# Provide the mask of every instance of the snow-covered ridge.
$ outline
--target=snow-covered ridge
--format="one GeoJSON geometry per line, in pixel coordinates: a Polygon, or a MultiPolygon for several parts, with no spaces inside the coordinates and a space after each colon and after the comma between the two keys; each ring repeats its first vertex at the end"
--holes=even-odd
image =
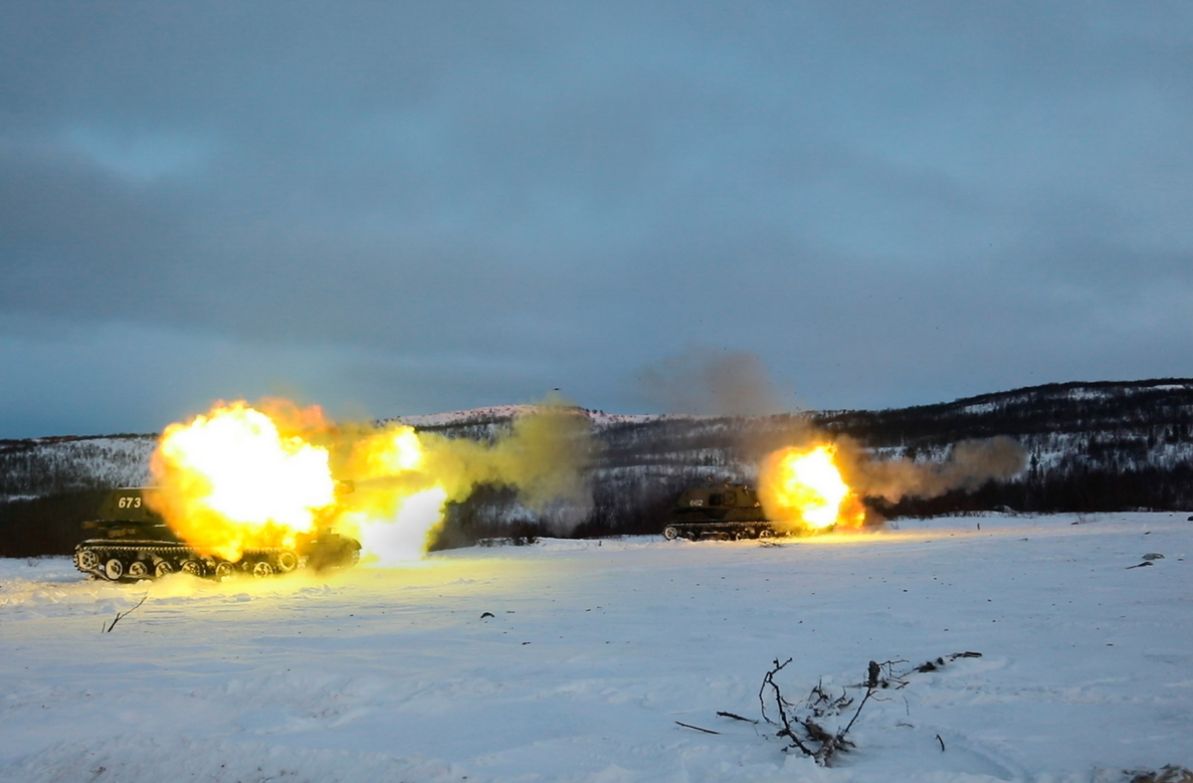
{"type": "Polygon", "coordinates": [[[1053,401],[1085,402],[1103,400],[1123,400],[1142,395],[1169,392],[1193,394],[1193,379],[1157,379],[1138,381],[1079,381],[1060,384],[1049,384],[964,398],[930,407],[945,407],[956,408],[963,412],[977,414],[994,412],[1009,407],[1048,400],[1053,401]]]}
{"type": "MultiPolygon", "coordinates": [[[[1013,390],[927,406],[879,411],[820,411],[757,417],[728,417],[614,413],[577,407],[564,409],[586,419],[599,445],[592,475],[601,490],[628,496],[647,486],[669,486],[704,476],[751,480],[758,455],[741,449],[743,442],[777,449],[790,437],[803,437],[809,425],[824,429],[830,437],[848,436],[862,443],[879,459],[903,458],[923,462],[945,461],[954,442],[1003,434],[1016,438],[1027,452],[1031,469],[1073,475],[1087,468],[1113,472],[1148,470],[1181,471],[1193,464],[1193,379],[1159,379],[1151,381],[1077,382],[1013,390]]],[[[154,436],[55,437],[0,442],[0,497],[47,495],[70,490],[144,484],[154,436]]],[[[378,426],[395,421],[460,438],[490,439],[499,435],[514,419],[548,409],[543,405],[517,404],[381,419],[378,426]]]]}
{"type": "MultiPolygon", "coordinates": [[[[440,428],[505,422],[518,417],[549,411],[557,412],[561,408],[534,404],[514,404],[516,405],[490,406],[441,413],[402,415],[378,420],[378,424],[399,423],[421,429],[440,428]]],[[[658,414],[629,414],[611,413],[574,406],[568,406],[562,409],[586,417],[596,429],[626,424],[639,424],[668,419],[684,420],[710,417],[658,414]]]]}
{"type": "Polygon", "coordinates": [[[508,420],[538,410],[540,406],[528,404],[487,406],[470,409],[428,414],[402,415],[378,420],[379,425],[394,423],[404,424],[417,428],[437,428],[508,420]]]}

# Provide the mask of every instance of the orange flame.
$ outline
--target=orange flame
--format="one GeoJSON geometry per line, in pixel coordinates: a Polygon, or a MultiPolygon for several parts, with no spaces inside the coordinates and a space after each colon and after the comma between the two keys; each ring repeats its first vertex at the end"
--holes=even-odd
{"type": "Polygon", "coordinates": [[[276,547],[294,548],[297,535],[314,529],[319,514],[335,502],[335,489],[327,449],[310,443],[297,432],[279,429],[279,420],[242,402],[216,405],[208,414],[197,416],[188,423],[167,427],[151,460],[151,471],[160,490],[151,502],[177,533],[203,554],[215,554],[231,560],[239,559],[246,549],[276,547]]]}
{"type": "Polygon", "coordinates": [[[859,527],[866,521],[864,507],[845,481],[836,462],[837,450],[834,444],[821,444],[810,448],[788,448],[772,453],[764,461],[759,476],[759,496],[768,517],[793,533],[825,531],[838,526],[859,527]]]}
{"type": "Polygon", "coordinates": [[[417,559],[426,553],[442,523],[447,502],[465,499],[477,485],[489,483],[518,487],[532,503],[576,491],[577,457],[587,447],[570,416],[549,405],[516,421],[508,434],[485,444],[433,434],[421,435],[408,425],[331,425],[316,406],[303,409],[285,401],[271,400],[255,408],[244,401],[216,404],[207,414],[167,427],[150,462],[157,490],[151,504],[177,533],[202,554],[238,561],[248,550],[281,547],[293,549],[306,535],[332,531],[361,541],[363,558],[389,563],[417,559]]]}
{"type": "Polygon", "coordinates": [[[276,547],[293,549],[302,535],[327,530],[357,538],[362,544],[362,555],[386,562],[421,558],[441,520],[448,493],[427,471],[424,446],[413,428],[399,424],[377,432],[371,428],[338,429],[325,422],[318,407],[300,409],[284,401],[268,401],[259,409],[239,401],[216,404],[207,414],[167,427],[151,460],[151,471],[158,489],[151,502],[177,534],[202,553],[237,561],[247,550],[276,547]]]}

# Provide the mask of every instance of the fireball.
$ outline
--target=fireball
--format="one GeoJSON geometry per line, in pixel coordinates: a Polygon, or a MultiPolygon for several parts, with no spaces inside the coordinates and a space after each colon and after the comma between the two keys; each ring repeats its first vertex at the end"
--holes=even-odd
{"type": "Polygon", "coordinates": [[[319,514],[335,502],[335,489],[326,448],[312,444],[296,432],[283,432],[274,418],[242,401],[217,405],[208,414],[197,416],[188,423],[167,427],[151,460],[151,471],[160,490],[155,503],[172,528],[198,550],[236,561],[247,548],[294,547],[297,535],[314,529],[319,514]]]}
{"type": "Polygon", "coordinates": [[[414,478],[425,471],[425,449],[419,436],[412,426],[398,424],[360,436],[352,442],[347,462],[341,469],[347,479],[358,481],[404,478],[414,478]]]}
{"type": "Polygon", "coordinates": [[[253,549],[295,548],[308,533],[314,539],[327,532],[358,539],[364,559],[389,563],[417,559],[427,552],[443,522],[446,505],[466,498],[476,486],[488,483],[516,485],[536,499],[569,489],[582,441],[556,417],[541,415],[516,423],[511,433],[488,444],[419,433],[409,425],[331,424],[318,407],[301,408],[285,400],[270,400],[255,407],[243,401],[217,404],[207,413],[167,427],[152,458],[150,467],[158,489],[151,504],[179,536],[200,553],[237,561],[253,549]]]}
{"type": "Polygon", "coordinates": [[[759,494],[767,517],[795,532],[813,532],[824,531],[840,525],[855,527],[864,523],[865,513],[860,501],[845,481],[836,463],[837,449],[833,444],[821,444],[810,448],[788,448],[772,453],[764,462],[760,473],[759,494]]]}

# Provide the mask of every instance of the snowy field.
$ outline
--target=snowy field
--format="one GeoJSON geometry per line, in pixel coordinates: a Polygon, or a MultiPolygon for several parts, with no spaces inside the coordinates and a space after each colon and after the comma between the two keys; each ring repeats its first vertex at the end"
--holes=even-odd
{"type": "Polygon", "coordinates": [[[760,546],[758,542],[567,541],[442,553],[409,568],[214,584],[178,574],[158,584],[117,585],[86,580],[64,559],[0,561],[0,780],[88,782],[509,781],[1121,781],[1129,770],[1193,764],[1193,524],[1185,513],[904,520],[897,531],[760,546]],[[818,681],[833,693],[866,680],[868,661],[902,661],[893,671],[961,651],[981,652],[875,693],[848,734],[858,747],[827,769],[785,748],[774,727],[717,717],[718,710],[758,719],[760,683],[776,658],[794,660],[775,677],[789,699],[799,702],[818,681]],[[145,603],[105,633],[115,616],[147,595],[145,603]],[[720,732],[709,734],[676,725],[678,721],[720,732]]]}

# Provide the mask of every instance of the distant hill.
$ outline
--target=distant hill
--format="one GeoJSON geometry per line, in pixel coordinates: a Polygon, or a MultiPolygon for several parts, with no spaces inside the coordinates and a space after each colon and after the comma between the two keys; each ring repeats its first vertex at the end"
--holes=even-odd
{"type": "Polygon", "coordinates": [[[158,436],[147,434],[122,434],[103,436],[61,436],[16,440],[0,440],[0,500],[15,497],[36,497],[72,491],[142,485],[148,481],[148,462],[158,436]]]}
{"type": "MultiPolygon", "coordinates": [[[[1027,511],[1074,511],[1193,508],[1193,379],[1056,383],[982,395],[945,403],[875,411],[844,410],[790,413],[763,417],[704,417],[661,415],[624,415],[577,408],[590,422],[599,448],[591,468],[592,508],[535,511],[521,507],[513,493],[502,487],[484,487],[469,501],[451,509],[443,538],[445,546],[464,543],[508,529],[570,531],[580,535],[626,532],[656,532],[672,499],[684,486],[708,480],[754,480],[759,457],[812,431],[853,439],[879,459],[909,459],[919,463],[942,463],[957,442],[1003,435],[1017,439],[1028,455],[1024,470],[1012,479],[927,500],[910,498],[894,503],[870,499],[872,509],[887,516],[920,515],[998,508],[1027,511]]],[[[146,483],[155,436],[126,434],[97,437],[56,437],[0,441],[0,502],[0,540],[0,553],[15,551],[5,544],[18,530],[5,524],[20,516],[24,531],[42,517],[37,508],[71,506],[70,516],[85,515],[93,490],[146,483]]],[[[504,406],[392,419],[453,437],[490,440],[507,430],[514,418],[534,406],[504,406]]]]}

